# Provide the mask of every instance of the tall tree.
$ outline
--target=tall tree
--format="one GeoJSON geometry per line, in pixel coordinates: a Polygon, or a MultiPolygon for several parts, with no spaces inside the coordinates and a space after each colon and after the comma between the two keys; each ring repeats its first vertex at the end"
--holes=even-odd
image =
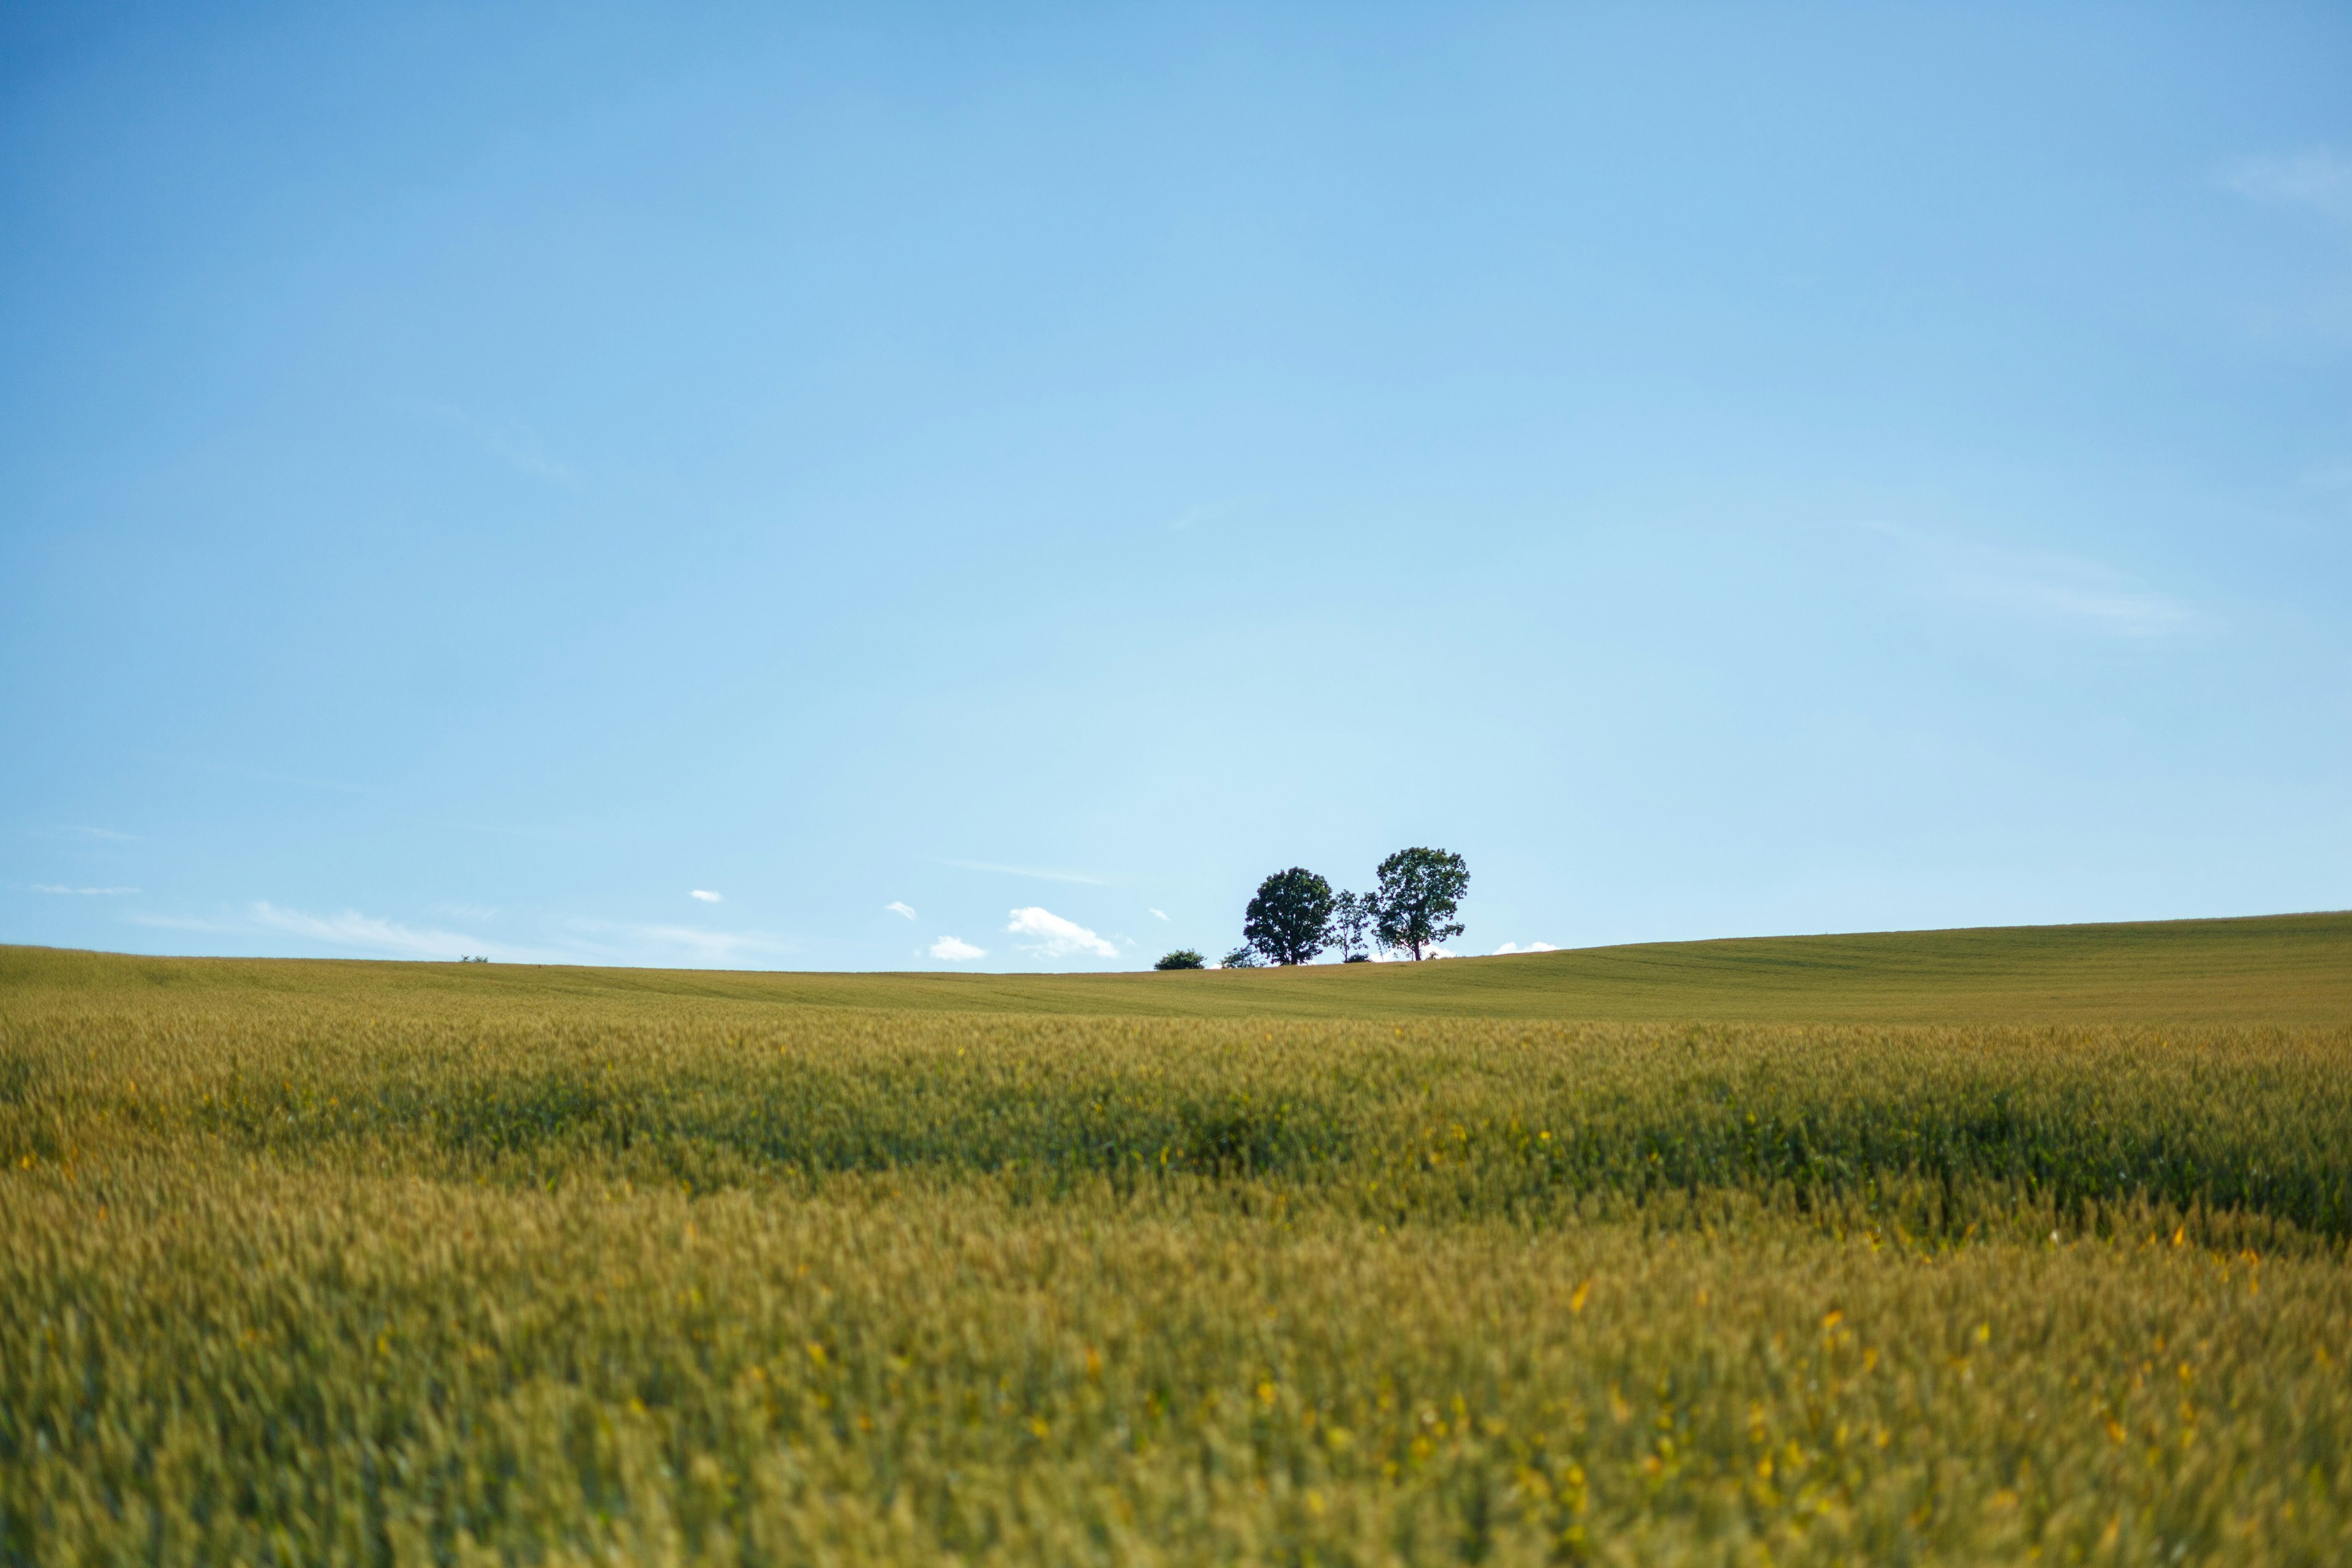
{"type": "Polygon", "coordinates": [[[1303,963],[1330,944],[1330,926],[1336,900],[1328,882],[1318,874],[1295,867],[1265,878],[1246,909],[1243,932],[1251,945],[1279,964],[1303,963]]]}
{"type": "Polygon", "coordinates": [[[1409,950],[1417,962],[1425,956],[1424,952],[1462,932],[1465,927],[1453,920],[1470,879],[1462,856],[1450,852],[1416,847],[1391,854],[1378,868],[1378,889],[1373,895],[1376,934],[1383,948],[1409,950]]]}
{"type": "Polygon", "coordinates": [[[1371,896],[1342,891],[1336,896],[1330,926],[1332,945],[1339,947],[1343,962],[1354,962],[1360,956],[1367,956],[1368,941],[1376,917],[1375,901],[1371,896]]]}

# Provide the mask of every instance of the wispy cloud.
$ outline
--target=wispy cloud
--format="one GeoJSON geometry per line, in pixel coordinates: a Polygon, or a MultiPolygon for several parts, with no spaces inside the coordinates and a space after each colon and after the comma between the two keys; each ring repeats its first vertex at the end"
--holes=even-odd
{"type": "Polygon", "coordinates": [[[698,889],[689,890],[689,897],[699,901],[715,904],[723,901],[722,895],[715,891],[698,889]]]}
{"type": "Polygon", "coordinates": [[[1012,910],[1007,932],[1038,939],[1020,944],[1027,951],[1045,958],[1057,959],[1082,953],[1106,958],[1119,957],[1117,946],[1090,930],[1044,909],[1034,906],[1012,910]]]}
{"type": "Polygon", "coordinates": [[[460,406],[438,403],[418,402],[411,405],[415,410],[464,432],[482,451],[522,473],[572,489],[580,489],[578,478],[570,467],[551,456],[536,437],[517,425],[482,420],[460,406]]]}
{"type": "Polygon", "coordinates": [[[1879,524],[1874,531],[1905,545],[1927,565],[1934,591],[1945,597],[2043,623],[2133,639],[2151,639],[2194,630],[2205,623],[2205,617],[2189,603],[2159,591],[2136,576],[2090,559],[2052,552],[2000,547],[1894,524],[1879,524]]]}
{"type": "Polygon", "coordinates": [[[303,788],[320,789],[347,795],[379,795],[384,793],[382,788],[342,780],[255,768],[244,765],[147,752],[135,752],[133,755],[168,766],[259,783],[293,785],[303,788]]]}
{"type": "Polygon", "coordinates": [[[2083,563],[2049,559],[2039,562],[2021,561],[1962,572],[1952,577],[1951,587],[1960,596],[2032,617],[2134,638],[2158,637],[2188,629],[2199,619],[2187,605],[2116,574],[2083,563]]]}
{"type": "Polygon", "coordinates": [[[445,930],[414,927],[350,910],[321,916],[258,900],[250,907],[250,919],[254,925],[362,952],[419,959],[449,959],[476,953],[514,962],[543,961],[544,955],[445,930]]]}
{"type": "Polygon", "coordinates": [[[74,887],[52,884],[34,884],[29,886],[31,891],[47,894],[82,896],[121,896],[139,893],[141,889],[134,887],[74,887]]]}
{"type": "Polygon", "coordinates": [[[449,902],[436,906],[437,912],[456,919],[477,921],[486,921],[496,918],[498,910],[492,907],[463,902],[449,902]]]}
{"type": "Polygon", "coordinates": [[[928,949],[933,958],[950,962],[978,959],[985,956],[985,950],[964,942],[951,935],[944,935],[928,949]]]}
{"type": "Polygon", "coordinates": [[[904,902],[895,900],[883,906],[886,911],[895,913],[909,921],[917,920],[917,911],[904,902]]]}
{"type": "Polygon", "coordinates": [[[974,871],[1010,875],[1048,881],[1095,886],[1114,886],[1108,879],[1087,874],[1044,868],[945,858],[939,863],[958,868],[974,871]]]}
{"type": "Polygon", "coordinates": [[[215,932],[247,931],[252,929],[248,922],[226,921],[140,911],[124,915],[124,920],[129,923],[157,929],[215,932]]]}
{"type": "Polygon", "coordinates": [[[1164,911],[1155,908],[1147,910],[1149,913],[1160,920],[1165,921],[1171,919],[1164,911]]]}
{"type": "Polygon", "coordinates": [[[2352,158],[2323,147],[2291,155],[2249,158],[2233,164],[2225,174],[2225,184],[2241,195],[2262,204],[2304,209],[2352,226],[2352,158]]]}
{"type": "Polygon", "coordinates": [[[439,961],[474,954],[509,963],[609,964],[722,968],[762,966],[792,952],[794,944],[786,939],[758,932],[717,931],[680,926],[573,920],[551,944],[528,946],[491,940],[462,931],[412,925],[352,910],[323,915],[262,901],[256,902],[240,914],[209,919],[140,912],[125,918],[152,928],[247,936],[285,934],[371,956],[439,961]]]}
{"type": "MultiPolygon", "coordinates": [[[[2243,159],[2225,171],[2223,183],[2240,196],[2273,211],[2304,218],[2338,249],[2339,260],[2352,260],[2352,156],[2327,147],[2314,147],[2299,153],[2243,159]]],[[[2336,268],[2333,279],[2295,289],[2265,290],[2247,300],[2242,307],[2246,325],[2265,338],[2301,339],[2313,336],[2335,344],[2352,338],[2352,276],[2336,268]]]]}
{"type": "Polygon", "coordinates": [[[1538,941],[1522,945],[1507,942],[1495,950],[1496,956],[1517,953],[1525,954],[1559,951],[1555,945],[1538,941]]]}
{"type": "Polygon", "coordinates": [[[572,961],[717,968],[761,967],[793,952],[796,944],[787,939],[761,932],[727,931],[664,924],[645,924],[574,920],[569,927],[580,936],[572,961]]]}

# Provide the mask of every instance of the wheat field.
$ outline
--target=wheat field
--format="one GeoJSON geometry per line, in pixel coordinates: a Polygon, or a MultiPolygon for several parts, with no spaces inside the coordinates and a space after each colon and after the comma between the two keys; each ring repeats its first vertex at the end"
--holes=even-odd
{"type": "Polygon", "coordinates": [[[2352,1014],[2341,1008],[2352,918],[2175,931],[2145,984],[2150,938],[2002,937],[1955,969],[1952,942],[1818,950],[1654,956],[1633,992],[1587,954],[1428,965],[1418,974],[1171,975],[940,985],[929,978],[677,976],[445,965],[266,964],[0,952],[0,1563],[2340,1563],[2352,1554],[2352,1014]]]}

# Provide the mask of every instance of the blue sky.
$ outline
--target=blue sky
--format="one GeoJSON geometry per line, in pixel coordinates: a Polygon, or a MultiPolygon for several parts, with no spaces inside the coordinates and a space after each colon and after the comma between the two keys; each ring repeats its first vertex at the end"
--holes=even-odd
{"type": "Polygon", "coordinates": [[[0,941],[124,950],[807,967],[1131,968],[1180,943],[1222,952],[1258,878],[1297,863],[1352,887],[1400,846],[1459,849],[1474,874],[1459,951],[1749,933],[2237,914],[2352,906],[2352,16],[2324,6],[556,6],[18,8],[0,31],[0,941]]]}

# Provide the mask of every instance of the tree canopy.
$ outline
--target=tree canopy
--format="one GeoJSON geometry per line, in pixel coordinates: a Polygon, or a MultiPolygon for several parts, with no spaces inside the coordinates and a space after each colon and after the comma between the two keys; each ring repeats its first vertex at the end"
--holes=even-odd
{"type": "Polygon", "coordinates": [[[1330,924],[1331,944],[1339,948],[1342,962],[1355,962],[1369,958],[1369,938],[1376,920],[1375,901],[1372,896],[1344,891],[1337,895],[1330,924]]]}
{"type": "Polygon", "coordinates": [[[1330,927],[1337,900],[1327,879],[1305,868],[1295,867],[1265,878],[1246,909],[1243,931],[1247,942],[1277,964],[1304,963],[1331,943],[1330,927]]]}
{"type": "Polygon", "coordinates": [[[1381,861],[1378,868],[1378,889],[1371,896],[1375,905],[1375,932],[1383,948],[1409,950],[1416,961],[1423,959],[1426,951],[1462,932],[1465,927],[1453,920],[1470,878],[1461,855],[1421,847],[1400,850],[1381,861]]]}

